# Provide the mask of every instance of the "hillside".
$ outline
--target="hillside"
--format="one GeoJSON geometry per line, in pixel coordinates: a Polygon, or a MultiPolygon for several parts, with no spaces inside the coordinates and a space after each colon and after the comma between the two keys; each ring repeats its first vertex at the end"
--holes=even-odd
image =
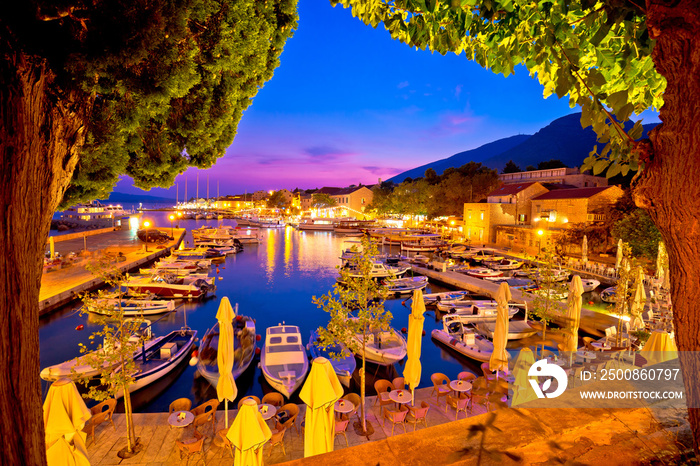
{"type": "MultiPolygon", "coordinates": [[[[596,144],[596,135],[590,127],[585,129],[581,128],[580,121],[580,112],[562,117],[554,121],[531,136],[523,135],[514,136],[498,140],[475,149],[459,153],[447,158],[412,169],[390,178],[389,181],[399,183],[408,177],[415,178],[422,177],[426,169],[432,167],[439,175],[448,167],[459,167],[471,161],[480,162],[487,167],[501,171],[509,160],[513,160],[524,171],[528,165],[536,166],[539,162],[557,159],[570,167],[579,167],[596,144]]],[[[644,125],[644,138],[647,131],[654,127],[657,123],[644,125]]]]}
{"type": "Polygon", "coordinates": [[[107,200],[101,200],[102,203],[110,203],[108,202],[125,204],[127,203],[131,204],[146,203],[169,203],[174,205],[176,201],[172,198],[168,198],[153,196],[142,194],[133,194],[118,192],[112,192],[107,200]]]}

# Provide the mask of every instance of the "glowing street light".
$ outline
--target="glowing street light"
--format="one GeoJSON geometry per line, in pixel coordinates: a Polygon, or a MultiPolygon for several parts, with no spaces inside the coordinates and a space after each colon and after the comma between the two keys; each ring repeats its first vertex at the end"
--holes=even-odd
{"type": "Polygon", "coordinates": [[[151,225],[150,221],[144,221],[144,223],[143,224],[146,231],[145,238],[145,247],[146,245],[145,251],[148,252],[148,234],[149,230],[148,229],[151,225]]]}
{"type": "Polygon", "coordinates": [[[539,237],[538,240],[538,254],[541,253],[541,239],[544,233],[544,232],[541,228],[537,233],[539,237]]]}
{"type": "Polygon", "coordinates": [[[171,224],[171,238],[174,239],[173,226],[173,222],[175,218],[175,217],[172,213],[169,217],[171,224]]]}

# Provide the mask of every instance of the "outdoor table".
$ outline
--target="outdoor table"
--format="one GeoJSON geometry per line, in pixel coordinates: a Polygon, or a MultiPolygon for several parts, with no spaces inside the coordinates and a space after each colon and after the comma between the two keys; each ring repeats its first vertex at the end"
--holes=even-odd
{"type": "Polygon", "coordinates": [[[194,421],[195,417],[190,411],[175,411],[169,415],[168,420],[169,426],[174,427],[183,428],[188,426],[194,421]]]}
{"type": "Polygon", "coordinates": [[[277,412],[277,408],[271,404],[263,403],[257,406],[262,416],[263,420],[267,421],[268,420],[272,418],[277,412]]]}
{"type": "Polygon", "coordinates": [[[596,358],[596,356],[595,352],[585,351],[576,351],[576,356],[584,360],[584,361],[597,359],[596,358]]]}
{"type": "Polygon", "coordinates": [[[458,397],[462,393],[467,392],[472,389],[472,384],[468,382],[460,380],[455,380],[450,382],[449,387],[455,392],[458,397]]]}
{"type": "Polygon", "coordinates": [[[563,367],[568,365],[568,358],[560,357],[556,358],[558,359],[551,358],[547,358],[547,362],[563,367]]]}
{"type": "Polygon", "coordinates": [[[611,349],[609,348],[613,347],[606,342],[591,342],[590,345],[596,349],[596,351],[601,351],[607,349],[611,349]]]}
{"type": "Polygon", "coordinates": [[[389,392],[389,398],[393,401],[399,405],[401,404],[410,403],[412,399],[410,391],[405,389],[399,389],[389,392]]]}
{"type": "Polygon", "coordinates": [[[347,400],[341,399],[335,402],[334,408],[336,413],[339,417],[350,412],[354,409],[354,404],[347,400]]]}

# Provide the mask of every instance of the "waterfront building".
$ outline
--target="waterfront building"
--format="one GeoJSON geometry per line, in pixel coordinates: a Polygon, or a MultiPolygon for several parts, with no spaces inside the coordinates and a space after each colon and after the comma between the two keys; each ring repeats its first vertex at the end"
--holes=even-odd
{"type": "Polygon", "coordinates": [[[579,168],[557,168],[552,169],[500,174],[498,179],[505,184],[514,184],[526,182],[554,183],[571,185],[577,187],[597,187],[608,186],[608,180],[604,177],[594,176],[588,173],[580,173],[579,168]]]}
{"type": "Polygon", "coordinates": [[[358,218],[362,217],[366,208],[372,201],[373,197],[373,193],[370,187],[362,185],[359,186],[354,185],[344,188],[328,187],[324,187],[315,192],[327,194],[335,200],[341,211],[340,216],[346,216],[358,218]]]}

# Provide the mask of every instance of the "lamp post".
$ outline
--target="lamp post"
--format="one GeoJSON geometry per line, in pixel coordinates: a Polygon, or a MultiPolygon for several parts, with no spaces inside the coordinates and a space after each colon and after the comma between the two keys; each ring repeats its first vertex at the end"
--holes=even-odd
{"type": "Polygon", "coordinates": [[[150,252],[148,250],[148,239],[149,239],[148,235],[149,231],[148,229],[151,225],[150,221],[144,221],[144,224],[143,224],[146,231],[145,238],[145,239],[146,252],[150,252]]]}
{"type": "Polygon", "coordinates": [[[169,218],[171,222],[171,238],[174,239],[173,224],[173,220],[174,222],[175,217],[172,213],[169,217],[169,218]]]}
{"type": "Polygon", "coordinates": [[[541,252],[541,240],[544,233],[544,232],[541,228],[537,233],[539,237],[538,240],[538,256],[541,252]]]}

